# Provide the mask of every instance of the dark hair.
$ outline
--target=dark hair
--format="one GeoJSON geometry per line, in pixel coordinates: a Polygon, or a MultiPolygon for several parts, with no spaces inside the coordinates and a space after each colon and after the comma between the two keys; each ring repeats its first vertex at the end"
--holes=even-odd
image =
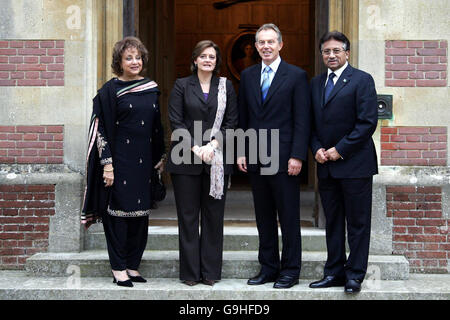
{"type": "Polygon", "coordinates": [[[122,62],[122,56],[125,50],[131,48],[136,48],[139,53],[140,53],[142,61],[142,72],[144,71],[148,61],[149,55],[148,51],[139,38],[129,36],[119,41],[114,45],[112,57],[112,61],[111,65],[113,73],[120,77],[123,73],[123,70],[121,66],[122,62]]]}
{"type": "Polygon", "coordinates": [[[322,45],[326,42],[332,39],[339,41],[343,43],[343,49],[346,51],[350,50],[350,42],[346,36],[342,33],[337,31],[333,31],[329,32],[326,32],[321,38],[319,44],[319,50],[322,51],[322,45]]]}
{"type": "Polygon", "coordinates": [[[191,61],[191,65],[190,70],[191,68],[192,73],[197,73],[197,67],[194,62],[201,54],[204,50],[210,47],[214,48],[216,52],[216,65],[213,71],[214,76],[215,75],[219,72],[222,61],[221,52],[220,54],[220,49],[217,44],[210,40],[203,40],[199,42],[198,42],[195,47],[192,53],[191,61]]]}

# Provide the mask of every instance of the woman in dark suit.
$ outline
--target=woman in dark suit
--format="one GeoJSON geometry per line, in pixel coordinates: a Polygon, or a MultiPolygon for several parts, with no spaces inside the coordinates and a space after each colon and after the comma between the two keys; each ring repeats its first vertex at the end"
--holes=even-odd
{"type": "Polygon", "coordinates": [[[133,287],[132,282],[147,282],[137,271],[147,242],[148,230],[148,218],[152,202],[150,178],[153,169],[162,169],[162,159],[164,151],[164,144],[158,99],[160,93],[155,82],[140,75],[148,62],[148,51],[139,39],[132,37],[127,37],[115,44],[113,54],[112,69],[117,76],[104,84],[94,99],[89,136],[89,145],[87,171],[87,186],[82,212],[82,222],[87,227],[94,222],[101,220],[103,224],[107,243],[109,258],[115,283],[120,286],[133,287]]]}
{"type": "Polygon", "coordinates": [[[191,60],[192,76],[177,79],[169,99],[169,117],[173,134],[180,133],[184,138],[173,142],[166,170],[171,173],[177,210],[179,231],[180,279],[186,284],[191,286],[201,282],[212,286],[216,281],[221,279],[223,236],[223,222],[226,190],[228,178],[233,169],[232,164],[226,164],[226,129],[235,129],[238,119],[236,96],[231,81],[216,76],[222,62],[219,47],[210,40],[199,41],[194,49],[191,60]],[[199,218],[201,214],[201,234],[199,234],[199,218]],[[194,131],[202,134],[202,136],[194,136],[194,131]]]}

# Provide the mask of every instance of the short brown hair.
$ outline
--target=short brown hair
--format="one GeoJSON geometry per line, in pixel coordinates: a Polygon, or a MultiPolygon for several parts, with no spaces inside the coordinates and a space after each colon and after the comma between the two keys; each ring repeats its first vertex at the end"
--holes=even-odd
{"type": "Polygon", "coordinates": [[[129,48],[136,48],[141,56],[143,68],[142,69],[142,73],[145,69],[148,61],[149,56],[148,51],[139,38],[129,36],[117,42],[114,46],[112,57],[112,61],[111,65],[113,73],[120,77],[123,73],[123,70],[121,66],[122,60],[122,56],[125,50],[129,48]]]}
{"type": "Polygon", "coordinates": [[[220,50],[220,49],[217,44],[210,40],[203,40],[199,42],[198,42],[193,51],[191,59],[191,70],[193,73],[197,73],[197,67],[194,62],[201,54],[204,50],[210,47],[214,48],[216,52],[216,65],[213,71],[214,76],[215,75],[219,72],[222,61],[220,50]]]}

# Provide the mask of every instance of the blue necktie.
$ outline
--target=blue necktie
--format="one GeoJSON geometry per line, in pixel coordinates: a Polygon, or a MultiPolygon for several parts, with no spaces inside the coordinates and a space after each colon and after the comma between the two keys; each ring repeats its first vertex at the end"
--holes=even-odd
{"type": "Polygon", "coordinates": [[[263,73],[263,81],[261,87],[262,101],[263,103],[267,95],[270,85],[270,80],[269,75],[272,70],[271,69],[269,66],[266,66],[263,73]]]}
{"type": "Polygon", "coordinates": [[[324,102],[325,104],[327,100],[334,87],[334,84],[333,79],[336,75],[334,73],[330,73],[329,78],[327,84],[325,88],[324,102]]]}

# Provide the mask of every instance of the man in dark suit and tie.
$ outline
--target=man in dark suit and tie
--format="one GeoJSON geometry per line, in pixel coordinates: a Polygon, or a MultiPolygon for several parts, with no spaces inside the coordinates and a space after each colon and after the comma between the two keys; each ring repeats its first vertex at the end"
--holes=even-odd
{"type": "Polygon", "coordinates": [[[345,286],[345,293],[354,293],[359,292],[366,273],[368,261],[371,220],[372,194],[373,175],[378,173],[376,152],[372,137],[377,125],[377,97],[374,80],[370,75],[349,65],[350,43],[345,34],[336,31],[325,34],[320,41],[320,49],[324,63],[328,68],[328,72],[315,77],[311,82],[311,96],[313,108],[313,125],[310,146],[317,163],[317,173],[319,181],[319,191],[326,220],[326,236],[328,256],[324,269],[324,278],[310,284],[310,288],[320,288],[336,286],[345,286]],[[350,255],[346,258],[345,235],[346,223],[350,255]]]}
{"type": "Polygon", "coordinates": [[[267,130],[269,136],[258,135],[258,147],[267,151],[273,162],[277,163],[278,167],[270,173],[264,170],[269,166],[258,153],[257,160],[252,163],[252,155],[247,152],[245,155],[238,155],[238,166],[241,171],[248,172],[252,189],[259,240],[259,261],[262,269],[258,275],[248,280],[248,285],[258,285],[275,281],[274,288],[289,288],[298,283],[301,265],[300,210],[300,180],[299,176],[303,163],[307,158],[307,152],[310,133],[310,104],[309,87],[305,71],[282,60],[279,53],[283,46],[282,35],[275,24],[265,24],[257,31],[255,46],[262,59],[262,64],[253,65],[242,72],[238,97],[239,115],[239,127],[246,131],[254,130],[258,134],[263,130],[267,130]],[[279,219],[282,235],[282,255],[280,260],[278,241],[278,231],[277,214],[279,219]],[[278,131],[279,137],[275,142],[269,137],[278,131]]]}

